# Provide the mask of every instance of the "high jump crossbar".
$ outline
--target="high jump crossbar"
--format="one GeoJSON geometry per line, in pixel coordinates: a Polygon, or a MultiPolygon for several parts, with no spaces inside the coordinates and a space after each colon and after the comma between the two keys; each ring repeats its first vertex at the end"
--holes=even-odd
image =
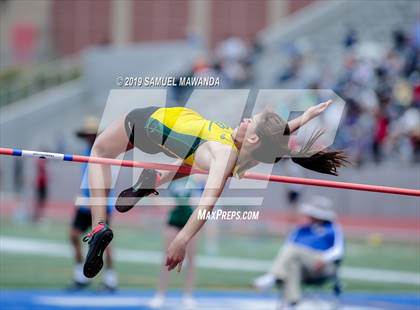
{"type": "MultiPolygon", "coordinates": [[[[180,166],[167,164],[144,162],[106,158],[67,154],[43,152],[28,150],[5,148],[0,148],[0,155],[12,156],[31,157],[46,159],[51,159],[83,163],[89,163],[110,165],[137,168],[142,168],[173,171],[178,173],[187,175],[192,174],[207,174],[207,171],[186,166],[180,166]]],[[[403,188],[363,184],[315,179],[263,174],[248,172],[242,177],[246,179],[261,180],[276,182],[297,184],[314,186],[335,188],[391,194],[420,197],[420,190],[414,189],[403,188]]]]}

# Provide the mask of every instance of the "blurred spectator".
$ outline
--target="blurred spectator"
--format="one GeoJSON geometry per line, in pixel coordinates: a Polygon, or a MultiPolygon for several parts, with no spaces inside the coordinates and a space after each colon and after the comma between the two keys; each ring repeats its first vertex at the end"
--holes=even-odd
{"type": "Polygon", "coordinates": [[[35,162],[36,164],[35,181],[34,183],[36,195],[34,212],[33,213],[33,222],[38,222],[43,214],[46,204],[48,197],[48,191],[49,183],[47,167],[47,160],[41,158],[37,158],[35,162]]]}
{"type": "MultiPolygon", "coordinates": [[[[288,48],[286,55],[290,58],[284,70],[277,75],[276,85],[280,87],[305,89],[313,87],[313,81],[317,80],[320,88],[333,88],[336,93],[346,101],[346,110],[336,138],[334,147],[346,149],[352,157],[352,161],[358,164],[373,160],[377,163],[388,160],[397,154],[400,160],[418,160],[418,123],[413,120],[417,118],[419,107],[419,95],[416,91],[420,85],[419,60],[420,55],[419,44],[419,33],[420,23],[419,19],[409,32],[396,28],[390,35],[391,44],[388,48],[369,42],[362,42],[353,29],[349,29],[342,40],[346,50],[341,55],[341,64],[335,74],[335,85],[324,85],[325,72],[330,72],[328,64],[321,70],[308,70],[310,54],[297,43],[288,48]],[[409,129],[403,124],[409,120],[409,129]],[[314,79],[313,72],[317,72],[314,79]]],[[[312,65],[316,67],[322,64],[312,58],[312,65]]],[[[330,76],[329,80],[334,81],[334,77],[330,76]]]]}
{"type": "Polygon", "coordinates": [[[320,80],[319,74],[320,70],[318,62],[313,58],[310,50],[310,46],[305,39],[301,39],[288,45],[285,48],[285,52],[287,60],[287,64],[285,68],[276,78],[275,84],[282,87],[295,89],[308,88],[312,88],[312,84],[318,84],[322,82],[322,77],[320,80]]]}
{"type": "MultiPolygon", "coordinates": [[[[193,190],[190,187],[187,180],[183,179],[184,180],[173,181],[170,185],[169,189],[176,202],[175,207],[170,211],[165,229],[165,249],[167,249],[172,241],[180,230],[184,227],[193,212],[193,210],[190,204],[190,198],[193,194],[193,190]]],[[[184,284],[184,294],[182,302],[184,307],[188,309],[195,308],[195,302],[192,297],[195,275],[196,238],[188,245],[186,254],[187,258],[186,278],[184,284]]],[[[170,273],[165,265],[165,261],[163,261],[159,277],[158,290],[155,296],[150,302],[150,306],[153,308],[159,308],[163,306],[165,299],[165,295],[169,279],[170,273]]],[[[166,258],[164,254],[164,259],[166,258]]]]}
{"type": "MultiPolygon", "coordinates": [[[[416,163],[420,163],[420,104],[417,104],[413,103],[403,114],[398,120],[395,124],[395,128],[393,128],[392,133],[388,139],[388,143],[392,146],[397,146],[400,150],[405,147],[408,151],[407,152],[401,151],[403,153],[407,153],[412,154],[410,159],[416,163]],[[408,142],[404,144],[403,141],[408,142]]],[[[416,87],[420,89],[420,84],[416,87]]]]}
{"type": "Polygon", "coordinates": [[[351,27],[345,35],[345,39],[344,37],[343,43],[346,49],[350,49],[351,48],[357,43],[358,39],[357,32],[353,29],[351,27]]]}
{"type": "Polygon", "coordinates": [[[410,38],[412,42],[411,42],[414,47],[417,51],[417,53],[420,49],[420,15],[419,13],[415,23],[412,28],[410,34],[410,38]]]}
{"type": "Polygon", "coordinates": [[[386,138],[388,134],[389,119],[386,114],[386,110],[384,108],[380,108],[375,117],[375,121],[374,136],[372,147],[373,157],[375,162],[379,164],[382,160],[383,152],[383,146],[386,138]]]}
{"type": "Polygon", "coordinates": [[[279,82],[283,83],[292,80],[297,79],[300,74],[301,69],[303,66],[304,61],[304,57],[300,51],[293,46],[288,50],[289,54],[289,64],[287,68],[280,74],[279,78],[279,82]]]}
{"type": "Polygon", "coordinates": [[[25,160],[22,158],[15,158],[13,161],[13,190],[15,197],[14,197],[16,205],[14,212],[14,219],[17,223],[22,224],[28,221],[28,212],[27,205],[24,198],[25,194],[24,188],[25,182],[25,175],[24,164],[25,160]]]}
{"type": "Polygon", "coordinates": [[[218,44],[215,50],[215,55],[217,59],[227,63],[233,63],[242,61],[246,58],[247,54],[247,47],[245,42],[241,38],[232,36],[230,37],[228,36],[218,44]]]}
{"type": "Polygon", "coordinates": [[[390,52],[395,54],[398,59],[400,65],[399,69],[399,73],[406,77],[410,76],[416,69],[416,67],[418,64],[418,56],[416,53],[414,42],[414,37],[411,43],[408,36],[405,32],[400,29],[398,29],[393,32],[393,41],[394,45],[392,50],[390,52]]]}
{"type": "Polygon", "coordinates": [[[181,74],[175,78],[175,85],[177,86],[171,86],[168,93],[168,100],[167,107],[184,106],[186,105],[188,99],[192,92],[194,88],[191,86],[180,85],[180,78],[183,77],[189,78],[194,76],[194,74],[192,70],[191,71],[184,73],[181,74]]]}
{"type": "Polygon", "coordinates": [[[224,76],[226,80],[227,87],[239,87],[243,85],[249,81],[250,75],[249,66],[247,66],[247,62],[249,58],[250,54],[250,50],[246,44],[241,38],[237,37],[231,36],[222,41],[216,46],[215,53],[215,61],[219,64],[224,76]]]}
{"type": "Polygon", "coordinates": [[[191,86],[180,85],[180,78],[201,77],[212,77],[220,79],[220,87],[226,87],[226,77],[224,76],[219,63],[210,64],[206,57],[199,57],[193,62],[191,70],[182,74],[178,75],[175,79],[175,85],[170,88],[168,102],[167,107],[178,106],[185,106],[190,96],[195,87],[191,86]]]}
{"type": "Polygon", "coordinates": [[[301,285],[307,281],[318,282],[332,277],[336,274],[339,263],[342,260],[344,252],[344,241],[341,229],[335,221],[336,217],[335,213],[332,208],[332,203],[328,198],[320,196],[314,196],[310,202],[302,204],[300,212],[304,217],[305,223],[297,226],[289,235],[284,246],[280,250],[272,266],[270,273],[258,278],[254,281],[254,285],[260,289],[266,289],[272,287],[275,283],[283,292],[283,307],[285,308],[297,305],[301,298],[301,285]]]}
{"type": "MultiPolygon", "coordinates": [[[[76,208],[69,233],[69,238],[73,247],[75,264],[73,274],[73,282],[69,290],[80,290],[86,288],[90,283],[90,279],[86,278],[83,273],[83,257],[80,239],[81,239],[82,234],[89,230],[92,224],[91,212],[88,205],[79,205],[76,208]]],[[[103,275],[102,291],[112,292],[116,290],[118,282],[117,275],[113,267],[114,264],[112,252],[112,247],[108,245],[105,255],[105,261],[106,269],[103,275]]],[[[85,156],[89,156],[97,134],[98,128],[98,120],[93,117],[86,117],[84,127],[77,131],[75,134],[86,142],[86,147],[83,153],[85,156]]],[[[90,195],[87,183],[87,164],[82,164],[82,178],[81,193],[82,199],[89,200],[90,195]]],[[[107,207],[107,217],[106,222],[109,224],[111,220],[113,206],[110,200],[107,207]]],[[[111,198],[112,194],[110,191],[109,195],[111,198]]]]}
{"type": "MultiPolygon", "coordinates": [[[[293,225],[296,224],[298,207],[304,187],[303,185],[288,183],[285,184],[287,195],[287,199],[289,210],[289,217],[288,222],[293,225]]],[[[303,169],[297,165],[294,164],[290,161],[286,161],[284,168],[285,168],[285,175],[293,177],[304,177],[303,169]]]]}
{"type": "Polygon", "coordinates": [[[22,158],[16,158],[15,160],[14,158],[13,175],[13,181],[14,191],[17,197],[20,195],[23,189],[24,181],[24,162],[22,158]]]}

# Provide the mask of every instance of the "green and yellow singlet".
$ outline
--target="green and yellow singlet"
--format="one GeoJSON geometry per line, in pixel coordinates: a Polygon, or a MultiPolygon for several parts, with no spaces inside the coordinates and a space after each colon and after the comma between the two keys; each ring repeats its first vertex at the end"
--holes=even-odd
{"type": "Polygon", "coordinates": [[[236,150],[232,135],[233,129],[221,122],[208,120],[196,112],[190,109],[182,107],[175,107],[171,108],[159,108],[150,116],[145,125],[145,130],[147,135],[150,140],[159,145],[169,153],[178,158],[184,159],[185,164],[192,165],[194,161],[194,156],[195,152],[200,145],[207,141],[215,141],[230,146],[236,150]]]}

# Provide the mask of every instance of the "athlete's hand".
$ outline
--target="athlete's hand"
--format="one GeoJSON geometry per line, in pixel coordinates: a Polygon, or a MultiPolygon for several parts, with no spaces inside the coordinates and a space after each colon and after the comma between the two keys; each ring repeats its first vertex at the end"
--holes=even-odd
{"type": "Polygon", "coordinates": [[[334,102],[331,100],[327,100],[329,101],[324,102],[310,108],[304,112],[304,116],[307,118],[307,122],[308,121],[318,116],[319,115],[328,108],[328,106],[332,104],[334,102]]]}
{"type": "Polygon", "coordinates": [[[177,271],[180,272],[182,267],[182,263],[185,257],[186,249],[186,243],[183,242],[175,238],[171,243],[167,251],[166,266],[168,267],[168,271],[170,271],[176,267],[178,265],[177,271]]]}

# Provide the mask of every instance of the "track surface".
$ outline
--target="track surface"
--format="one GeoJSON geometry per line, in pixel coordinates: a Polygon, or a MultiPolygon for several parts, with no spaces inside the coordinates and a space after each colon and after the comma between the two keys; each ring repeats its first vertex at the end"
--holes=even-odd
{"type": "MultiPolygon", "coordinates": [[[[148,305],[153,295],[153,291],[129,290],[122,290],[113,294],[108,294],[92,291],[76,292],[70,292],[62,290],[40,290],[0,290],[0,305],[2,309],[41,309],[45,310],[54,309],[152,309],[148,305]]],[[[195,294],[196,307],[191,309],[204,309],[233,310],[237,309],[250,310],[263,310],[276,309],[276,295],[272,293],[263,295],[250,292],[216,292],[200,291],[195,294]]],[[[396,309],[420,309],[420,296],[413,294],[396,294],[392,295],[361,293],[347,293],[342,297],[340,309],[353,310],[396,309]]],[[[331,296],[319,295],[307,297],[297,309],[332,309],[332,303],[331,296]]],[[[181,302],[181,294],[177,292],[170,292],[162,309],[182,309],[181,302]]]]}

